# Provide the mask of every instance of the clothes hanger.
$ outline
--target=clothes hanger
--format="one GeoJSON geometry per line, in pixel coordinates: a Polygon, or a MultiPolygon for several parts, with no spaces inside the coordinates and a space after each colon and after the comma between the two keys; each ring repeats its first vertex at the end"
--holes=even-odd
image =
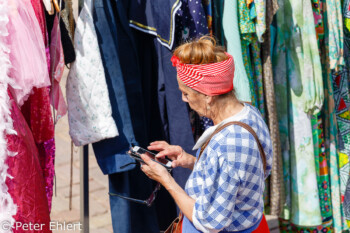
{"type": "MultiPolygon", "coordinates": [[[[52,1],[54,6],[57,13],[60,12],[60,7],[57,1],[58,0],[50,0],[52,1]]],[[[64,0],[60,0],[62,1],[64,0]]]]}
{"type": "Polygon", "coordinates": [[[51,0],[43,0],[43,3],[45,8],[49,15],[53,15],[54,14],[53,5],[51,0]]]}
{"type": "Polygon", "coordinates": [[[49,15],[53,15],[55,12],[56,9],[56,12],[60,12],[60,7],[57,1],[58,0],[43,0],[43,1],[45,8],[49,15]]]}

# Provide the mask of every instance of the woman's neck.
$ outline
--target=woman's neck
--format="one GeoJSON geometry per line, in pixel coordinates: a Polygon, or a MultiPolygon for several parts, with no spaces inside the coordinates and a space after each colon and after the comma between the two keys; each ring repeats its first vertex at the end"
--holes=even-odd
{"type": "Polygon", "coordinates": [[[244,107],[244,104],[243,104],[236,99],[224,105],[217,104],[216,106],[213,106],[213,111],[211,119],[213,120],[214,125],[216,125],[220,123],[224,120],[235,115],[241,111],[244,107]]]}

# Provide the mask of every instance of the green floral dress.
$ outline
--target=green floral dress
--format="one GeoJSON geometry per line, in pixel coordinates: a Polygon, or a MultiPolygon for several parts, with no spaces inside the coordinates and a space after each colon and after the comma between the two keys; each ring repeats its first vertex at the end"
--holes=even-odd
{"type": "Polygon", "coordinates": [[[322,224],[315,158],[315,154],[311,116],[319,113],[323,103],[324,96],[321,63],[318,49],[313,16],[311,2],[299,0],[278,0],[279,8],[277,15],[277,34],[276,43],[273,60],[276,100],[277,111],[279,120],[282,147],[284,163],[284,172],[286,196],[286,204],[282,217],[297,225],[308,226],[316,226],[322,224]]]}

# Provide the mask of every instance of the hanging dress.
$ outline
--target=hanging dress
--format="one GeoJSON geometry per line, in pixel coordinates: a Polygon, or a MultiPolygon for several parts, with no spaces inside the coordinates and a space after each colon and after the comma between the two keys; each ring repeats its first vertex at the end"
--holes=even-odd
{"type": "Polygon", "coordinates": [[[38,88],[50,86],[50,82],[46,60],[45,47],[40,28],[34,11],[30,1],[26,0],[17,1],[11,0],[9,3],[10,10],[8,27],[9,33],[9,44],[11,52],[10,55],[10,59],[13,67],[10,71],[11,78],[15,80],[16,84],[14,88],[14,97],[17,103],[21,106],[31,93],[34,87],[38,88]]]}
{"type": "Polygon", "coordinates": [[[239,29],[237,11],[238,13],[237,1],[233,1],[225,0],[224,5],[222,22],[223,26],[224,34],[226,38],[227,42],[227,49],[228,53],[232,54],[234,58],[235,64],[235,73],[233,83],[237,98],[242,101],[251,102],[252,100],[251,94],[248,77],[244,67],[243,59],[242,54],[242,49],[240,41],[239,29]]]}
{"type": "Polygon", "coordinates": [[[8,95],[8,87],[12,84],[13,80],[9,76],[9,72],[11,64],[9,57],[10,52],[7,39],[8,34],[7,25],[9,21],[8,14],[9,7],[8,0],[0,0],[0,114],[0,183],[0,222],[6,222],[13,226],[15,222],[14,215],[16,216],[17,208],[12,197],[8,191],[7,180],[11,179],[8,173],[8,166],[6,162],[7,158],[11,156],[17,155],[7,147],[6,135],[17,134],[13,129],[13,122],[10,116],[11,110],[10,99],[8,95]]]}
{"type": "Polygon", "coordinates": [[[112,117],[112,113],[107,86],[98,43],[92,16],[92,1],[87,0],[79,16],[76,27],[75,36],[76,61],[72,65],[68,77],[66,85],[68,108],[68,117],[70,129],[69,132],[75,145],[80,146],[99,141],[108,138],[112,138],[119,135],[116,125],[112,117]]]}
{"type": "Polygon", "coordinates": [[[312,12],[311,2],[299,1],[278,1],[280,9],[277,13],[277,38],[274,57],[273,61],[274,65],[274,76],[275,82],[276,100],[278,112],[284,163],[284,171],[287,205],[283,214],[283,217],[290,220],[293,224],[308,226],[320,225],[322,223],[317,183],[311,122],[310,115],[319,112],[323,102],[323,89],[321,65],[318,51],[312,12]]]}
{"type": "MultiPolygon", "coordinates": [[[[9,92],[11,117],[13,121],[13,128],[16,132],[16,134],[7,135],[7,149],[17,154],[16,156],[8,158],[6,162],[9,168],[8,172],[12,179],[7,179],[6,183],[8,187],[8,191],[12,197],[17,207],[17,212],[14,218],[16,222],[23,223],[41,224],[40,230],[33,230],[30,232],[50,233],[50,219],[49,208],[46,196],[44,179],[38,156],[38,151],[31,132],[22,114],[13,98],[11,93],[9,92]]],[[[16,225],[13,229],[13,233],[18,233],[25,232],[25,225],[20,226],[16,225]]]]}
{"type": "MultiPolygon", "coordinates": [[[[53,192],[54,177],[55,173],[54,167],[55,153],[54,126],[50,102],[50,87],[44,87],[40,88],[33,88],[33,90],[27,101],[25,101],[21,108],[21,111],[27,122],[27,123],[31,130],[39,152],[39,158],[45,180],[47,198],[49,205],[49,209],[51,209],[51,204],[53,192]]],[[[33,8],[40,27],[43,40],[44,40],[46,57],[46,66],[49,72],[50,70],[50,57],[49,40],[46,25],[44,8],[41,0],[31,0],[31,4],[33,8]]]]}

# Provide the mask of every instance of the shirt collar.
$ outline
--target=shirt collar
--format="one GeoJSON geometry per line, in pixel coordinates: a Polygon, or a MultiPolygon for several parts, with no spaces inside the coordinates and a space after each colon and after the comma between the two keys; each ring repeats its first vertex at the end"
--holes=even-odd
{"type": "Polygon", "coordinates": [[[210,127],[204,131],[204,132],[198,140],[193,148],[193,150],[197,150],[198,149],[207,141],[217,128],[229,122],[236,121],[237,121],[243,118],[248,112],[248,107],[244,102],[244,107],[241,111],[234,115],[228,118],[227,118],[218,124],[210,127]]]}

